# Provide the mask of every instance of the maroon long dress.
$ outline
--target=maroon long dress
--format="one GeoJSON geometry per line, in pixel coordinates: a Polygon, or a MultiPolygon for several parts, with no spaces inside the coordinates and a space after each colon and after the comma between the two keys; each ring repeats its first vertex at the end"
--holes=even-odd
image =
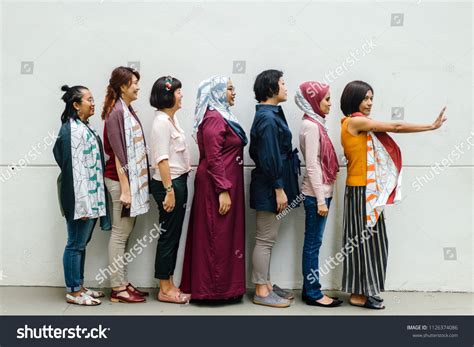
{"type": "Polygon", "coordinates": [[[200,157],[195,180],[195,188],[187,236],[182,277],[180,288],[183,292],[192,294],[192,299],[220,300],[233,298],[244,294],[246,290],[245,281],[245,211],[243,169],[243,145],[241,140],[218,112],[214,110],[207,110],[197,134],[200,157]],[[223,216],[219,214],[219,193],[228,190],[231,198],[231,207],[227,214],[223,216]]]}

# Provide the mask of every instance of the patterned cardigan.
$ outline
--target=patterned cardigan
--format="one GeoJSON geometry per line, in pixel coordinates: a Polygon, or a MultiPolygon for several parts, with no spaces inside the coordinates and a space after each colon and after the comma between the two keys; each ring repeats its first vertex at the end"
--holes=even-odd
{"type": "MultiPolygon", "coordinates": [[[[58,196],[61,212],[68,222],[74,220],[75,200],[72,166],[71,141],[71,129],[70,122],[68,121],[61,126],[61,128],[53,149],[53,153],[56,161],[61,170],[61,172],[57,178],[58,196]]],[[[106,201],[106,216],[100,217],[100,223],[101,229],[107,231],[112,229],[112,227],[108,203],[108,191],[104,185],[106,201]]],[[[99,136],[95,136],[97,141],[101,155],[102,171],[104,173],[105,165],[102,142],[99,136]]]]}

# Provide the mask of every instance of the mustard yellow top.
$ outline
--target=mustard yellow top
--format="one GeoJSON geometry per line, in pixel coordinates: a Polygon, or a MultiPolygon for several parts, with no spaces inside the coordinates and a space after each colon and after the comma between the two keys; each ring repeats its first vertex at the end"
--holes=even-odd
{"type": "Polygon", "coordinates": [[[360,132],[360,135],[355,136],[350,133],[347,128],[350,121],[350,117],[344,117],[341,121],[341,141],[344,151],[345,156],[348,162],[347,165],[347,173],[346,186],[366,186],[367,172],[367,132],[360,132]]]}

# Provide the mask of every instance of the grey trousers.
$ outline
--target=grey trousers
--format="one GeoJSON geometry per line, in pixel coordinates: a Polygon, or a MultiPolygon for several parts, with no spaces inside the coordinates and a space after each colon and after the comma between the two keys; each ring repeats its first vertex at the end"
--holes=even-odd
{"type": "Polygon", "coordinates": [[[128,245],[128,241],[136,221],[136,217],[121,217],[122,205],[120,198],[121,192],[120,183],[109,178],[105,178],[105,183],[107,188],[110,193],[112,200],[112,229],[108,247],[109,259],[109,268],[111,273],[110,278],[110,284],[112,288],[117,287],[125,286],[129,283],[128,278],[127,265],[123,256],[128,245]]]}
{"type": "Polygon", "coordinates": [[[270,283],[270,266],[272,249],[277,237],[281,221],[276,218],[277,214],[267,211],[256,211],[256,244],[253,252],[252,261],[253,266],[252,275],[252,282],[255,284],[265,284],[270,283]]]}

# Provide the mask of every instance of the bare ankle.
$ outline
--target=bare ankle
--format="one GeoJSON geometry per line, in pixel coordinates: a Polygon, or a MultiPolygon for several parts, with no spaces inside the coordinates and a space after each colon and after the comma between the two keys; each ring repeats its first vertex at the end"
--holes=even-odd
{"type": "Polygon", "coordinates": [[[262,285],[258,284],[256,286],[256,294],[259,296],[266,297],[269,293],[270,291],[267,285],[265,284],[262,285]]]}
{"type": "Polygon", "coordinates": [[[164,292],[168,292],[174,289],[174,286],[170,280],[160,280],[160,289],[164,292]]]}

